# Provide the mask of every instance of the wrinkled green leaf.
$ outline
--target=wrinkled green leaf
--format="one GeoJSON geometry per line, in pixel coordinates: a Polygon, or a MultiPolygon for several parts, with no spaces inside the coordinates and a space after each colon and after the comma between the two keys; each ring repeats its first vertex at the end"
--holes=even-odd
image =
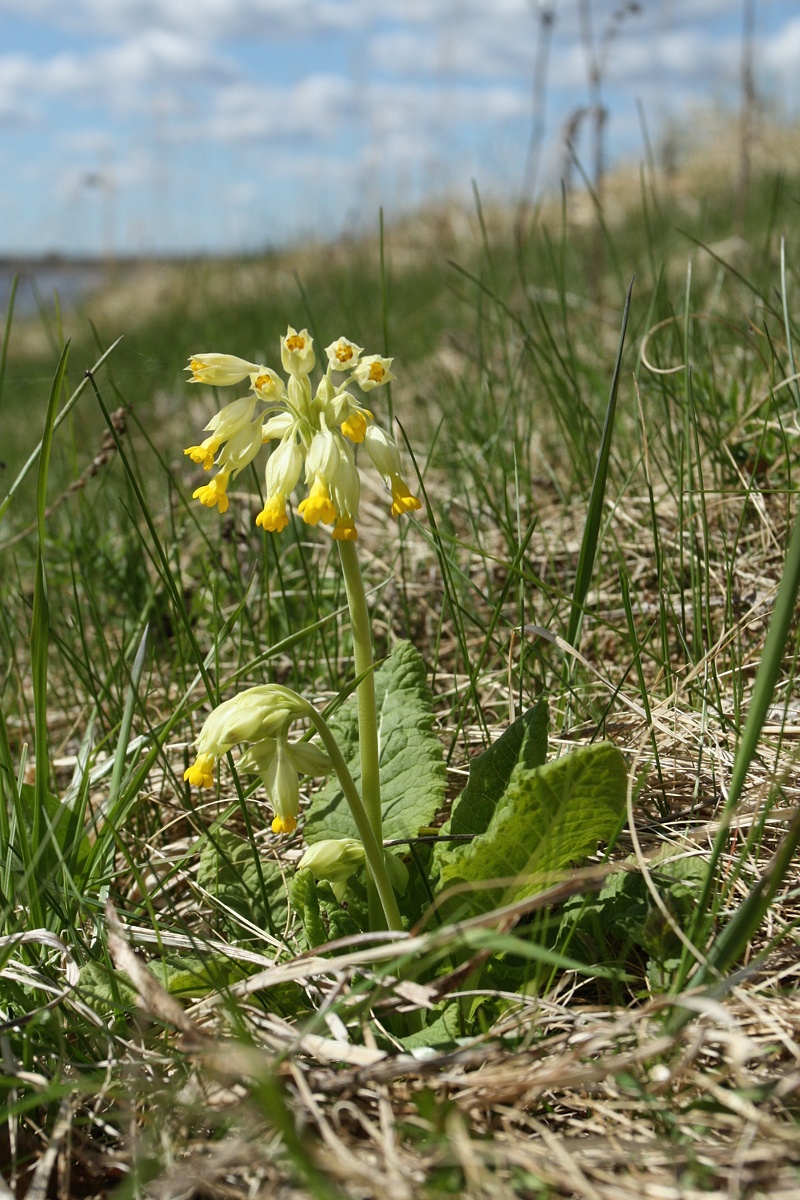
{"type": "MultiPolygon", "coordinates": [[[[198,885],[205,889],[225,906],[242,916],[247,922],[264,929],[270,928],[257,865],[253,856],[253,848],[248,840],[228,830],[218,829],[205,843],[201,852],[197,876],[198,885]]],[[[266,892],[266,899],[274,928],[281,929],[286,922],[288,910],[284,872],[276,860],[261,858],[260,865],[266,892]]]]}
{"type": "Polygon", "coordinates": [[[123,1013],[135,1010],[137,1003],[137,993],[127,973],[114,970],[103,963],[89,960],[80,969],[77,991],[78,997],[101,1015],[106,1016],[112,1012],[123,1013]]]}
{"type": "Polygon", "coordinates": [[[478,835],[486,831],[496,808],[505,793],[513,771],[519,762],[530,769],[543,765],[546,759],[547,746],[548,709],[545,700],[540,702],[519,716],[489,748],[470,763],[468,783],[454,806],[447,833],[478,835]]]}
{"type": "MultiPolygon", "coordinates": [[[[634,945],[660,961],[680,946],[679,940],[654,903],[644,879],[638,869],[614,872],[595,896],[571,899],[563,907],[558,938],[559,945],[569,943],[570,950],[590,960],[603,960],[615,955],[621,946],[634,945]]],[[[666,846],[649,864],[650,875],[668,910],[679,925],[685,927],[690,923],[701,889],[706,867],[703,857],[674,858],[674,847],[666,846]]],[[[636,859],[630,858],[626,865],[637,867],[636,859]]]]}
{"type": "MultiPolygon", "coordinates": [[[[418,651],[408,642],[399,642],[391,656],[375,673],[375,681],[380,757],[383,834],[386,841],[415,835],[420,827],[429,824],[444,801],[445,772],[442,747],[433,729],[433,706],[423,661],[418,651]]],[[[312,843],[325,838],[358,837],[356,826],[335,775],[313,802],[303,830],[306,841],[312,843]]],[[[357,786],[360,781],[357,699],[353,694],[331,719],[330,724],[357,786]]]]}
{"type": "Polygon", "coordinates": [[[445,843],[436,847],[440,892],[458,885],[468,885],[448,905],[448,912],[465,906],[472,911],[483,911],[530,896],[545,887],[554,875],[596,850],[598,842],[608,839],[616,829],[625,810],[627,773],[623,756],[615,746],[606,743],[579,748],[550,763],[532,768],[519,761],[512,772],[505,794],[493,813],[487,830],[465,845],[445,843]]]}
{"type": "Polygon", "coordinates": [[[147,967],[165,990],[174,995],[198,997],[224,989],[234,981],[243,977],[245,973],[241,965],[218,954],[203,956],[188,955],[171,955],[162,959],[155,958],[148,962],[147,967]]]}

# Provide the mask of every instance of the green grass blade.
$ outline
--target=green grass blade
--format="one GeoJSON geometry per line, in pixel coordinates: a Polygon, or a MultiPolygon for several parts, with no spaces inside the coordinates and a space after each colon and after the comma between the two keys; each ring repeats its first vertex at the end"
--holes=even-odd
{"type": "Polygon", "coordinates": [[[109,808],[113,809],[114,803],[119,793],[125,769],[132,724],[139,686],[144,668],[149,628],[149,623],[144,629],[135,657],[131,673],[118,739],[108,797],[109,808]]]}
{"type": "Polygon", "coordinates": [[[631,280],[626,297],[617,356],[612,380],[610,394],[587,512],[587,516],[580,549],[566,641],[575,646],[582,622],[583,607],[592,578],[604,503],[614,421],[624,345],[634,280],[631,280]]]}
{"type": "MultiPolygon", "coordinates": [[[[41,444],[37,484],[37,513],[38,537],[30,644],[31,670],[34,702],[35,800],[31,838],[34,857],[38,852],[44,838],[48,836],[46,809],[49,775],[47,698],[49,627],[49,608],[44,564],[45,522],[47,502],[47,483],[57,407],[67,365],[69,350],[68,343],[63,350],[52,383],[41,444]]],[[[45,923],[39,890],[30,879],[29,898],[32,919],[38,926],[45,923]]]]}

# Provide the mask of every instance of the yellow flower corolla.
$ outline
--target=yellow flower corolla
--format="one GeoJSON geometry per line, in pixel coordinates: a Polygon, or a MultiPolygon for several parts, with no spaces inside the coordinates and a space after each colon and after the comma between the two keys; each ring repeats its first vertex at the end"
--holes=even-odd
{"type": "Polygon", "coordinates": [[[353,518],[347,515],[336,518],[332,534],[333,540],[357,540],[357,530],[353,518]]]}
{"type": "Polygon", "coordinates": [[[224,514],[229,506],[229,500],[226,491],[230,472],[222,470],[207,484],[196,489],[193,493],[193,498],[198,500],[205,506],[211,508],[216,507],[220,514],[224,514]]]}
{"type": "Polygon", "coordinates": [[[398,517],[406,513],[421,509],[421,501],[416,497],[412,495],[403,479],[398,475],[392,475],[390,479],[390,485],[393,501],[391,512],[393,516],[398,517]]]}
{"type": "Polygon", "coordinates": [[[191,381],[223,386],[249,380],[249,393],[222,407],[205,426],[208,436],[183,452],[208,472],[215,465],[218,472],[192,495],[204,505],[224,513],[228,508],[227,484],[256,458],[263,443],[273,443],[265,471],[265,502],[255,521],[265,531],[278,533],[288,526],[291,497],[303,473],[308,493],[298,504],[298,513],[306,523],[328,525],[335,540],[355,540],[360,497],[360,483],[353,447],[362,443],[391,490],[394,516],[421,507],[402,479],[398,450],[393,440],[374,424],[374,415],[346,389],[354,383],[365,393],[392,381],[392,358],[362,354],[364,349],[343,335],[326,348],[327,367],[314,391],[310,378],[316,362],[313,340],[306,329],[297,330],[290,326],[280,341],[280,356],[286,379],[269,366],[221,353],[201,353],[190,358],[191,381]],[[333,377],[337,373],[345,380],[336,384],[333,377]]]}
{"type": "Polygon", "coordinates": [[[333,524],[336,519],[336,510],[330,496],[327,484],[322,476],[317,475],[307,498],[300,502],[298,506],[298,513],[307,524],[317,525],[320,521],[324,524],[333,524]]]}
{"type": "Polygon", "coordinates": [[[362,410],[356,409],[340,426],[342,433],[353,442],[359,444],[364,441],[367,428],[367,419],[366,410],[362,410]]]}
{"type": "Polygon", "coordinates": [[[286,497],[276,494],[267,499],[263,509],[256,517],[256,524],[267,532],[279,533],[288,526],[288,519],[286,497]]]}
{"type": "Polygon", "coordinates": [[[193,765],[184,772],[184,779],[192,786],[200,788],[209,788],[213,786],[213,773],[215,765],[215,759],[213,755],[199,753],[193,765]]]}

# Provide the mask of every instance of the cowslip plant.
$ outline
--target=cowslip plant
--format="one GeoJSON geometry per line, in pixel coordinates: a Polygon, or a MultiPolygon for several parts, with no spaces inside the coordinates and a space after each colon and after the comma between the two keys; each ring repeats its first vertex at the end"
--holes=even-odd
{"type": "Polygon", "coordinates": [[[265,443],[270,447],[265,469],[265,502],[255,521],[266,533],[279,535],[289,524],[292,498],[302,479],[306,490],[295,511],[306,524],[329,526],[338,548],[348,602],[354,649],[355,691],[328,721],[308,701],[284,686],[264,683],[226,700],[209,715],[196,741],[197,758],[184,774],[191,786],[211,787],[217,760],[236,747],[244,747],[237,768],[260,776],[274,810],[273,834],[294,834],[300,815],[299,775],[330,776],[305,817],[302,831],[307,845],[290,892],[311,943],[325,940],[326,930],[387,928],[398,931],[419,921],[433,901],[440,919],[484,911],[531,895],[612,835],[624,810],[627,772],[620,752],[606,744],[589,746],[547,764],[547,706],[543,701],[525,713],[471,767],[469,781],[435,847],[414,847],[412,873],[383,843],[413,848],[444,804],[444,751],[433,730],[433,703],[421,657],[411,644],[400,641],[385,664],[375,669],[369,613],[357,551],[360,485],[356,454],[361,445],[391,494],[391,513],[397,518],[422,508],[403,477],[398,447],[364,403],[364,396],[393,380],[392,359],[363,353],[363,348],[344,336],[327,346],[325,370],[313,387],[316,356],[309,332],[290,327],[280,343],[281,373],[269,366],[221,353],[200,353],[190,359],[191,382],[224,387],[247,383],[249,393],[223,406],[206,425],[207,437],[184,453],[213,476],[193,493],[203,506],[227,512],[229,481],[254,461],[265,443]],[[290,740],[290,729],[299,720],[313,727],[322,744],[290,740]],[[346,902],[346,921],[333,911],[346,902]]]}
{"type": "MultiPolygon", "coordinates": [[[[290,523],[286,508],[304,470],[308,494],[297,506],[298,515],[309,525],[332,525],[332,537],[338,544],[350,611],[358,689],[361,784],[360,796],[338,766],[336,771],[349,805],[359,807],[358,823],[369,866],[372,922],[399,929],[400,919],[383,860],[378,731],[374,688],[371,632],[363,580],[354,547],[361,486],[353,448],[361,443],[391,491],[394,517],[422,508],[402,477],[398,447],[391,436],[374,423],[373,413],[348,389],[355,384],[365,395],[393,380],[391,358],[363,354],[363,348],[342,336],[326,348],[327,368],[313,391],[310,377],[317,363],[313,342],[306,329],[298,331],[290,326],[279,347],[285,378],[269,366],[214,352],[193,355],[188,366],[192,382],[225,386],[249,382],[249,394],[225,405],[206,425],[209,436],[184,452],[207,471],[218,466],[209,483],[197,488],[192,496],[208,507],[228,511],[227,482],[254,461],[263,443],[274,443],[265,468],[266,501],[255,522],[267,532],[278,534],[290,523]]],[[[198,759],[186,772],[188,782],[209,787],[214,759],[244,740],[252,743],[240,765],[261,774],[275,810],[273,833],[294,832],[299,802],[298,771],[320,773],[323,761],[303,758],[310,748],[288,743],[287,728],[303,711],[304,701],[285,707],[285,690],[267,687],[231,700],[211,714],[197,741],[198,759]]],[[[321,723],[322,718],[313,710],[304,714],[321,723]]]]}

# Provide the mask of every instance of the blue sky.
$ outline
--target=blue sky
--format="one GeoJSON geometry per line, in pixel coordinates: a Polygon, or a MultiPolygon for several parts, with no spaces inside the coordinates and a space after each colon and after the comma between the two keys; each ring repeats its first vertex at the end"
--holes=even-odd
{"type": "MultiPolygon", "coordinates": [[[[542,11],[554,12],[548,60],[543,149],[537,179],[540,190],[557,182],[563,158],[563,132],[571,113],[590,102],[578,0],[72,0],[0,0],[0,253],[122,253],[252,249],[376,226],[379,206],[391,217],[429,199],[447,196],[469,205],[473,178],[486,198],[518,198],[532,129],[534,69],[542,38],[542,11]]],[[[626,0],[591,0],[592,27],[596,49],[612,27],[617,31],[606,47],[602,98],[609,111],[608,148],[611,159],[643,157],[638,103],[642,104],[652,138],[699,107],[737,103],[744,0],[643,0],[614,27],[612,16],[626,0]]],[[[758,93],[786,118],[797,116],[800,103],[800,4],[795,0],[755,0],[755,64],[758,93]]]]}

